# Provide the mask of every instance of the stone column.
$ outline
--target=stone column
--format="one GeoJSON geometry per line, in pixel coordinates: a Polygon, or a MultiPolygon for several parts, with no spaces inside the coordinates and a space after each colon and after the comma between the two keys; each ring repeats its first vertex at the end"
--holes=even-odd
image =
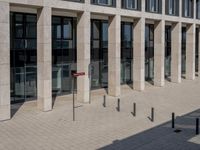
{"type": "Polygon", "coordinates": [[[195,33],[196,27],[195,29],[196,25],[194,24],[192,24],[187,26],[186,39],[186,79],[194,80],[195,78],[195,33]]]}
{"type": "Polygon", "coordinates": [[[90,29],[90,12],[85,12],[78,14],[77,35],[77,72],[85,72],[85,76],[82,76],[78,77],[77,82],[77,100],[83,102],[89,102],[90,83],[89,78],[89,73],[90,55],[90,29]]]}
{"type": "Polygon", "coordinates": [[[9,3],[7,2],[0,2],[0,44],[0,71],[1,69],[0,76],[0,121],[10,119],[10,77],[10,20],[9,22],[10,12],[9,3]]]}
{"type": "Polygon", "coordinates": [[[145,84],[145,69],[144,65],[145,57],[145,20],[144,18],[140,18],[142,19],[135,20],[134,27],[134,32],[133,36],[134,41],[133,48],[133,89],[137,90],[139,91],[144,90],[145,84]]]}
{"type": "Polygon", "coordinates": [[[159,86],[164,86],[165,81],[164,72],[164,64],[165,48],[165,39],[164,41],[165,35],[165,24],[164,20],[160,21],[155,23],[154,36],[154,85],[159,86]]]}
{"type": "Polygon", "coordinates": [[[121,59],[120,55],[121,49],[120,43],[121,45],[121,34],[120,36],[121,30],[121,17],[120,15],[116,15],[114,16],[110,16],[109,19],[108,44],[109,42],[108,47],[108,94],[112,96],[120,96],[120,77],[121,71],[120,73],[121,67],[120,69],[121,63],[121,59]]]}
{"type": "Polygon", "coordinates": [[[52,110],[52,47],[51,38],[52,40],[51,33],[51,23],[52,11],[50,7],[45,7],[38,9],[38,13],[37,32],[37,87],[38,101],[37,99],[38,108],[43,111],[48,111],[52,110]]]}
{"type": "Polygon", "coordinates": [[[182,41],[181,43],[182,37],[181,39],[182,31],[182,24],[180,23],[176,23],[172,25],[171,43],[171,81],[175,83],[180,83],[181,81],[181,47],[182,41]]]}

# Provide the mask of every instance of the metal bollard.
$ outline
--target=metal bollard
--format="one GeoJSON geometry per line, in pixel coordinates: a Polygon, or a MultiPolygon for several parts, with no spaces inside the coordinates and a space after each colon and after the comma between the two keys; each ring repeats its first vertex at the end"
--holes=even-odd
{"type": "Polygon", "coordinates": [[[196,135],[199,135],[199,118],[196,118],[196,135]]]}
{"type": "Polygon", "coordinates": [[[136,116],[136,103],[133,103],[133,116],[136,116]]]}
{"type": "Polygon", "coordinates": [[[151,121],[154,122],[154,108],[152,106],[151,111],[151,121]]]}
{"type": "Polygon", "coordinates": [[[120,111],[120,99],[118,97],[118,106],[117,109],[119,113],[120,111]]]}
{"type": "Polygon", "coordinates": [[[172,116],[172,128],[175,128],[175,113],[173,111],[172,116]]]}
{"type": "Polygon", "coordinates": [[[106,107],[106,96],[104,94],[103,101],[103,106],[106,107]]]}

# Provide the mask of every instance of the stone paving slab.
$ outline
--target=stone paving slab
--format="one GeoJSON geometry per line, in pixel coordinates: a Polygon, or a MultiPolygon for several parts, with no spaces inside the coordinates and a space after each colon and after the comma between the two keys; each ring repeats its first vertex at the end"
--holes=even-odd
{"type": "MultiPolygon", "coordinates": [[[[98,91],[92,92],[92,104],[83,104],[77,101],[76,105],[81,107],[76,108],[76,121],[72,122],[72,97],[71,95],[58,98],[55,102],[53,111],[47,112],[41,112],[37,110],[36,102],[28,102],[24,104],[12,106],[13,111],[13,115],[12,119],[8,121],[0,122],[0,150],[83,150],[106,149],[136,149],[140,150],[144,149],[151,150],[162,149],[166,150],[179,149],[199,149],[200,137],[195,135],[194,125],[191,116],[185,116],[184,115],[200,108],[200,78],[193,81],[187,80],[183,80],[183,83],[177,84],[167,82],[165,87],[158,87],[150,86],[143,92],[132,91],[129,86],[121,86],[123,87],[121,99],[121,112],[116,112],[117,99],[109,96],[107,96],[107,106],[105,109],[102,105],[103,101],[103,95],[105,91],[98,91]],[[180,126],[185,126],[180,134],[174,133],[170,127],[170,123],[165,123],[170,120],[172,112],[175,112],[177,116],[181,116],[185,119],[178,119],[180,126]],[[137,103],[137,116],[135,117],[131,114],[133,101],[137,103]],[[155,110],[155,121],[151,122],[148,118],[150,114],[152,106],[155,110]],[[161,124],[163,126],[157,126],[161,124]]],[[[198,111],[192,114],[193,118],[200,116],[198,111]]]]}

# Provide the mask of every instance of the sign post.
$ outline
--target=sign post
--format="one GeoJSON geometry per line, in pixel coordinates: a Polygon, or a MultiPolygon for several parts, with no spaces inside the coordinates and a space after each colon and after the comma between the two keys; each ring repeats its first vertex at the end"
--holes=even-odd
{"type": "Polygon", "coordinates": [[[79,77],[80,76],[84,76],[85,74],[85,72],[80,72],[78,73],[74,71],[70,72],[72,73],[73,79],[72,85],[73,93],[73,121],[75,121],[75,79],[79,77]]]}

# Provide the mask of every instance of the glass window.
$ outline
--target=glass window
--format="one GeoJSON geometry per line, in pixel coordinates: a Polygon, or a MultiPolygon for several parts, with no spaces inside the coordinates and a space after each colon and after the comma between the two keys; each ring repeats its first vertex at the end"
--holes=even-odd
{"type": "Polygon", "coordinates": [[[72,29],[72,21],[67,19],[64,19],[64,23],[63,36],[65,39],[71,39],[72,37],[73,30],[72,29]]]}
{"type": "Polygon", "coordinates": [[[37,44],[36,40],[37,36],[37,24],[36,26],[37,20],[37,15],[33,14],[17,13],[11,12],[10,16],[12,21],[10,26],[11,28],[11,40],[11,72],[11,103],[22,102],[27,100],[31,100],[36,99],[37,95],[37,50],[36,52],[37,44]]]}
{"type": "Polygon", "coordinates": [[[102,5],[109,6],[115,6],[115,0],[92,0],[92,2],[91,0],[92,4],[102,5]]]}
{"type": "Polygon", "coordinates": [[[18,38],[22,38],[23,34],[23,24],[21,23],[16,23],[15,26],[15,37],[18,38]]]}
{"type": "Polygon", "coordinates": [[[108,21],[102,20],[91,20],[91,61],[91,73],[92,71],[91,79],[91,83],[92,89],[98,88],[102,88],[107,87],[108,83],[108,21]]]}
{"type": "Polygon", "coordinates": [[[191,0],[184,0],[183,3],[183,16],[186,17],[193,17],[193,1],[191,0]]]}
{"type": "Polygon", "coordinates": [[[127,5],[126,3],[127,8],[136,9],[137,9],[137,0],[127,0],[127,5]]]}
{"type": "Polygon", "coordinates": [[[102,23],[102,46],[103,48],[107,48],[108,46],[108,23],[102,23]]]}
{"type": "Polygon", "coordinates": [[[71,72],[72,70],[76,70],[76,19],[68,17],[54,16],[53,15],[52,24],[52,91],[53,95],[61,95],[69,93],[71,93],[71,83],[72,79],[71,72]]]}
{"type": "Polygon", "coordinates": [[[162,1],[160,0],[146,0],[146,11],[151,12],[161,13],[161,12],[162,8],[161,10],[162,6],[162,1]]]}
{"type": "Polygon", "coordinates": [[[179,0],[166,0],[166,14],[173,15],[174,15],[178,16],[179,14],[179,0]]]}
{"type": "Polygon", "coordinates": [[[99,22],[95,22],[94,20],[93,25],[93,31],[92,29],[93,33],[93,39],[99,39],[99,34],[100,36],[99,31],[99,22]]]}
{"type": "Polygon", "coordinates": [[[199,20],[200,18],[200,0],[197,0],[196,5],[196,16],[199,20]]]}

